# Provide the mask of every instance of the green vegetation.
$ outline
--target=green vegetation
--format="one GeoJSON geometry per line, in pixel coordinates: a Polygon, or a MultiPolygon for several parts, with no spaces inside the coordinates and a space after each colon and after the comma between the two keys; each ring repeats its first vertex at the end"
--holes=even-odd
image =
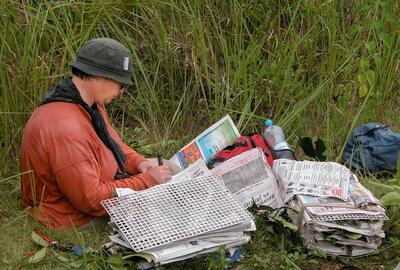
{"type": "MultiPolygon", "coordinates": [[[[69,73],[70,64],[81,45],[90,38],[104,36],[116,38],[134,52],[134,87],[108,108],[110,116],[126,142],[144,155],[154,155],[156,149],[162,149],[165,156],[170,156],[212,123],[229,113],[241,132],[261,131],[265,117],[271,117],[284,129],[299,158],[304,158],[298,143],[300,138],[307,137],[324,140],[326,147],[326,159],[339,161],[347,137],[356,125],[372,121],[383,122],[400,132],[400,66],[400,37],[399,26],[400,2],[391,0],[325,1],[308,0],[224,1],[78,1],[23,1],[3,0],[0,6],[0,204],[0,268],[16,268],[23,265],[30,269],[68,269],[72,267],[50,252],[39,263],[23,259],[25,252],[40,249],[31,241],[30,234],[34,228],[39,228],[60,241],[78,243],[89,241],[95,249],[108,240],[105,235],[95,234],[81,236],[73,232],[56,232],[47,230],[29,219],[25,210],[21,208],[18,153],[22,132],[27,120],[41,98],[51,86],[69,73]]],[[[291,231],[280,224],[260,218],[258,230],[246,249],[245,258],[238,264],[242,269],[336,269],[347,263],[360,266],[364,269],[377,269],[381,264],[390,269],[400,260],[400,219],[398,199],[400,183],[398,174],[397,179],[381,184],[373,178],[366,184],[380,196],[391,191],[388,201],[390,218],[386,225],[387,239],[381,246],[379,255],[356,259],[325,258],[324,254],[307,251],[291,231]]],[[[195,268],[204,269],[223,269],[226,262],[211,257],[195,268]]],[[[95,260],[105,266],[104,258],[84,258],[84,263],[95,260]]],[[[174,264],[171,269],[185,267],[174,264]]]]}

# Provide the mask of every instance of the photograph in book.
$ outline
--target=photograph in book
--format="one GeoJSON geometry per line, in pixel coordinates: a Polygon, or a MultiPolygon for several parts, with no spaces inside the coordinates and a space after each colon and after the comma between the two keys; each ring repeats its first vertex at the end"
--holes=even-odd
{"type": "Polygon", "coordinates": [[[246,208],[250,207],[253,203],[253,201],[258,205],[270,206],[276,208],[283,206],[282,191],[272,171],[266,161],[265,156],[262,150],[258,148],[253,149],[242,153],[224,162],[211,170],[212,174],[217,176],[221,176],[226,186],[246,208]]]}
{"type": "Polygon", "coordinates": [[[187,146],[179,152],[177,154],[180,164],[182,168],[186,168],[195,162],[199,159],[202,159],[203,157],[200,151],[198,144],[195,141],[187,146]]]}
{"type": "Polygon", "coordinates": [[[199,159],[203,159],[206,163],[210,162],[213,156],[226,147],[235,143],[240,136],[240,134],[237,129],[237,128],[228,114],[216,123],[207,129],[203,132],[187,145],[175,154],[170,160],[172,162],[178,166],[182,169],[186,168],[195,162],[199,159]]]}

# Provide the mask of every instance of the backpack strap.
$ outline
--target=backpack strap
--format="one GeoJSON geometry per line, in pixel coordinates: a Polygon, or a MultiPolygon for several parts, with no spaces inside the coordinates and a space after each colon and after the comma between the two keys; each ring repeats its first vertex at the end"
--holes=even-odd
{"type": "Polygon", "coordinates": [[[246,135],[246,136],[249,140],[251,143],[254,149],[255,148],[257,147],[252,137],[250,136],[252,135],[246,135]]]}
{"type": "Polygon", "coordinates": [[[352,137],[355,138],[361,136],[369,136],[377,130],[382,129],[384,129],[388,127],[388,125],[377,123],[367,123],[369,124],[365,124],[361,125],[354,129],[354,130],[352,133],[352,137]]]}
{"type": "MultiPolygon", "coordinates": [[[[263,136],[262,138],[266,146],[269,150],[271,154],[273,159],[276,159],[276,153],[275,151],[268,143],[264,138],[263,136]]],[[[245,135],[249,140],[254,148],[256,148],[257,147],[255,143],[253,138],[251,137],[256,134],[258,133],[250,133],[246,135],[245,135]]],[[[264,154],[268,157],[271,155],[267,152],[263,150],[264,154]]]]}

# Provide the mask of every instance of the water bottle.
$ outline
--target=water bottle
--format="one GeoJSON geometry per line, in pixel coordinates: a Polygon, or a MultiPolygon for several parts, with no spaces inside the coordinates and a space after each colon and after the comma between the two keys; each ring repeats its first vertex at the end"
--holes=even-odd
{"type": "Polygon", "coordinates": [[[287,159],[296,160],[294,153],[290,148],[288,144],[285,139],[284,133],[281,127],[274,125],[271,119],[266,119],[265,124],[264,138],[269,145],[275,150],[276,158],[277,159],[283,158],[287,159]]]}

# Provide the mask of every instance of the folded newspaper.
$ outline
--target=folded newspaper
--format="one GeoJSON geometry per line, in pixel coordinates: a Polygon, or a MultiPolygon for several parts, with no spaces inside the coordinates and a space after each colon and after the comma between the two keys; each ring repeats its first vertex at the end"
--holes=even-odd
{"type": "Polygon", "coordinates": [[[283,200],[284,186],[279,184],[272,170],[267,163],[266,158],[262,150],[257,148],[244,152],[224,162],[211,170],[212,175],[221,176],[226,186],[246,208],[250,207],[254,203],[261,205],[269,206],[273,208],[278,208],[283,206],[283,200]]]}
{"type": "Polygon", "coordinates": [[[159,264],[165,264],[190,258],[217,250],[221,247],[229,248],[247,243],[250,239],[246,232],[255,230],[255,225],[251,215],[237,199],[227,190],[220,177],[212,176],[202,176],[192,179],[186,178],[153,187],[144,191],[132,192],[123,196],[101,201],[103,206],[109,214],[116,233],[110,237],[113,242],[137,253],[143,253],[151,255],[153,262],[159,264]]]}
{"type": "Polygon", "coordinates": [[[276,160],[273,165],[273,169],[279,182],[284,183],[287,190],[285,201],[297,211],[288,211],[289,217],[298,224],[300,233],[307,247],[321,249],[330,255],[339,256],[359,256],[377,253],[377,249],[385,235],[383,231],[383,221],[388,219],[384,209],[370,191],[360,183],[355,175],[342,165],[330,162],[293,161],[288,160],[276,160]]]}

